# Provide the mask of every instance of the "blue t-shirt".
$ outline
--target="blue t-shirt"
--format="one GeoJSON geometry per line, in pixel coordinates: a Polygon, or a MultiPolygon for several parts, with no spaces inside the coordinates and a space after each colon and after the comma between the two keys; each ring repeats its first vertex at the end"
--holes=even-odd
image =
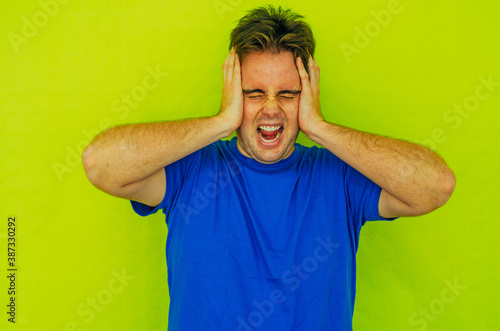
{"type": "Polygon", "coordinates": [[[337,330],[342,331],[351,330],[355,296],[356,270],[355,260],[360,230],[367,220],[386,220],[377,213],[381,188],[326,149],[314,147],[308,148],[297,143],[290,157],[273,164],[263,164],[242,154],[237,147],[237,140],[218,141],[189,155],[182,159],[165,167],[166,189],[164,199],[155,209],[132,200],[133,209],[142,217],[163,210],[168,228],[166,251],[170,300],[169,317],[169,330],[235,330],[240,331],[263,330],[337,330]]]}

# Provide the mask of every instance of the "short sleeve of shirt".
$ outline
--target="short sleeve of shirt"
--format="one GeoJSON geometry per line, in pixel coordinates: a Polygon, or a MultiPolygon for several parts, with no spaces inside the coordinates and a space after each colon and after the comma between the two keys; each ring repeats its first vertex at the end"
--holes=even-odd
{"type": "Polygon", "coordinates": [[[149,206],[136,201],[131,200],[131,202],[133,209],[138,215],[143,216],[151,215],[162,209],[164,214],[168,214],[173,201],[178,194],[191,169],[196,168],[195,165],[201,162],[201,155],[203,150],[199,150],[171,164],[164,167],[166,182],[166,190],[163,199],[159,205],[155,207],[149,206]]]}
{"type": "Polygon", "coordinates": [[[354,222],[356,224],[360,227],[364,225],[367,221],[384,220],[394,220],[398,218],[385,218],[380,216],[379,213],[378,207],[380,196],[382,190],[380,186],[379,186],[355,169],[348,164],[344,162],[344,185],[346,193],[348,206],[348,211],[354,222]]]}

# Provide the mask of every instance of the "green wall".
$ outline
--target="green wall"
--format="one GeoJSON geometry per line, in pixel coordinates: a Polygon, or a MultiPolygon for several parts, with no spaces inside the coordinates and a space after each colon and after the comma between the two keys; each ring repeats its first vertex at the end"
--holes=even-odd
{"type": "MultiPolygon", "coordinates": [[[[164,249],[167,230],[162,213],[144,219],[134,214],[129,203],[101,192],[88,183],[80,161],[82,149],[95,134],[112,125],[212,115],[219,111],[222,83],[222,64],[228,52],[228,37],[235,21],[250,9],[266,2],[234,0],[152,1],[112,1],[45,0],[0,3],[0,140],[1,144],[0,201],[0,229],[2,330],[166,330],[169,304],[164,249]],[[8,323],[7,239],[8,217],[16,217],[16,324],[8,323]]],[[[362,130],[421,143],[438,151],[454,171],[457,178],[456,192],[445,206],[429,215],[368,224],[362,230],[358,255],[357,297],[354,318],[354,330],[499,330],[498,305],[499,292],[499,179],[498,172],[500,84],[500,3],[496,1],[373,0],[369,1],[290,1],[282,3],[307,17],[317,39],[316,59],[321,68],[321,104],[326,120],[362,130]]],[[[307,145],[313,144],[302,134],[298,141],[307,145]]]]}

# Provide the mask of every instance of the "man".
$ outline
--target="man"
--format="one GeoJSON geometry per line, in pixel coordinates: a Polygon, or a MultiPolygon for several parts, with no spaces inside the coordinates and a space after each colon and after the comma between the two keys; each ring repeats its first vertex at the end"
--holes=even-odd
{"type": "Polygon", "coordinates": [[[325,121],[320,110],[319,93],[319,68],[313,57],[315,44],[310,27],[291,11],[269,7],[251,10],[231,33],[231,50],[223,66],[224,80],[220,110],[215,116],[178,121],[124,125],[112,128],[98,135],[83,152],[83,164],[89,180],[100,189],[115,196],[132,200],[133,209],[143,217],[161,209],[165,214],[168,230],[166,249],[170,297],[169,330],[352,330],[356,272],[355,258],[361,227],[368,221],[426,214],[444,204],[454,191],[455,177],[442,158],[427,148],[407,142],[362,132],[325,121]],[[323,148],[307,148],[295,142],[300,130],[323,148]],[[229,141],[220,140],[231,135],[236,129],[237,137],[229,141]]]}

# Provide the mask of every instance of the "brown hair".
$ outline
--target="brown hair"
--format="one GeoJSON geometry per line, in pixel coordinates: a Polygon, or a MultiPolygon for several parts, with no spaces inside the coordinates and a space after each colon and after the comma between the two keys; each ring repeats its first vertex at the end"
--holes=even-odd
{"type": "Polygon", "coordinates": [[[285,10],[280,5],[276,10],[271,4],[266,7],[261,7],[251,10],[243,17],[239,21],[236,27],[232,30],[230,38],[230,49],[234,46],[239,57],[241,63],[246,55],[254,51],[261,52],[270,52],[279,53],[282,51],[291,51],[295,59],[300,56],[306,70],[308,71],[308,62],[309,54],[314,55],[315,46],[315,42],[310,25],[303,21],[303,16],[293,12],[289,9],[285,10]]]}

